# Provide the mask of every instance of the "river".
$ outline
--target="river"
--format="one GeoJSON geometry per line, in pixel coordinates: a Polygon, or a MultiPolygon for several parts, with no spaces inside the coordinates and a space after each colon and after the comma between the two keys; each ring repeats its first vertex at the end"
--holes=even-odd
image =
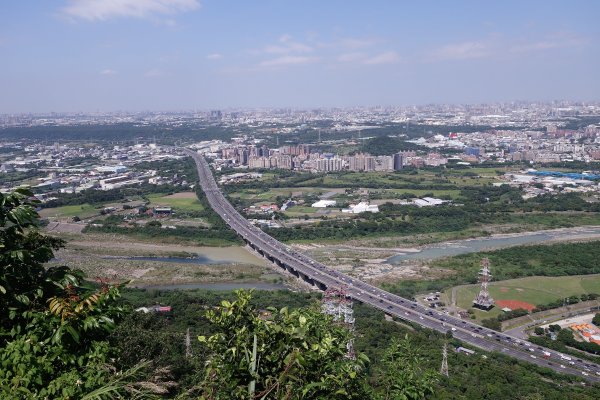
{"type": "Polygon", "coordinates": [[[102,257],[108,259],[119,259],[139,261],[144,261],[161,262],[172,263],[195,264],[203,265],[220,264],[231,264],[236,262],[229,260],[215,260],[210,258],[202,254],[198,254],[193,257],[166,257],[144,256],[134,256],[130,257],[126,256],[122,257],[118,256],[108,257],[102,257]]]}
{"type": "Polygon", "coordinates": [[[140,289],[155,290],[178,290],[199,289],[203,289],[219,291],[230,291],[238,289],[274,290],[288,290],[288,288],[283,284],[259,282],[251,283],[222,282],[224,283],[204,283],[182,284],[176,284],[154,285],[139,287],[140,289]]]}
{"type": "Polygon", "coordinates": [[[493,250],[515,246],[551,242],[600,239],[600,226],[592,226],[590,227],[564,228],[554,230],[509,234],[495,235],[483,238],[477,238],[445,242],[429,245],[416,252],[410,252],[398,254],[386,260],[386,263],[397,264],[410,260],[428,260],[441,258],[476,252],[493,250]]]}

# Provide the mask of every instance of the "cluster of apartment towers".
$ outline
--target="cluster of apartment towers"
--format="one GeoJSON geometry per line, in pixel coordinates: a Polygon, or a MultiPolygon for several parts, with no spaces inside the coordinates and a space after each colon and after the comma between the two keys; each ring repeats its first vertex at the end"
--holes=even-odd
{"type": "Polygon", "coordinates": [[[399,152],[391,156],[373,156],[367,153],[362,153],[346,156],[340,156],[330,153],[311,152],[310,146],[305,144],[293,146],[283,146],[275,150],[263,145],[259,147],[236,147],[222,150],[223,158],[232,159],[241,165],[246,165],[250,168],[270,169],[269,168],[313,170],[323,172],[346,170],[355,171],[390,171],[399,170],[413,161],[416,156],[416,152],[410,151],[399,152]]]}

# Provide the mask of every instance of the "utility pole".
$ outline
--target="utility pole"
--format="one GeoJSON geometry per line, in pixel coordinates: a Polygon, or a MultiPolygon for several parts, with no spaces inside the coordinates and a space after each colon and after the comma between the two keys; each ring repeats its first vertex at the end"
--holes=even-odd
{"type": "Polygon", "coordinates": [[[440,374],[445,376],[448,377],[449,375],[448,367],[447,354],[447,343],[445,342],[443,346],[442,353],[443,358],[440,370],[440,374]]]}

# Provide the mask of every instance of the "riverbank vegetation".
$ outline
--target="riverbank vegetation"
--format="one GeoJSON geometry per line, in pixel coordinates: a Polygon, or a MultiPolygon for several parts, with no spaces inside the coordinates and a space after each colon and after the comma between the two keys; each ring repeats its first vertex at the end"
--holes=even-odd
{"type": "MultiPolygon", "coordinates": [[[[532,290],[515,292],[512,296],[535,304],[544,304],[562,298],[583,293],[600,293],[600,279],[587,279],[576,275],[600,274],[600,241],[591,241],[578,243],[557,243],[546,245],[535,245],[519,246],[497,250],[465,254],[432,261],[427,265],[431,269],[446,271],[443,278],[428,280],[403,280],[381,284],[384,288],[404,297],[412,298],[418,293],[437,291],[446,291],[456,286],[474,284],[478,283],[478,273],[482,258],[489,258],[493,277],[493,281],[490,287],[493,296],[501,297],[506,296],[508,292],[501,292],[501,287],[510,287],[510,280],[505,285],[499,282],[514,278],[530,277],[531,284],[523,282],[514,286],[525,288],[531,285],[532,290]],[[550,283],[549,277],[564,277],[550,283]],[[573,283],[562,282],[561,280],[573,280],[573,283]],[[541,287],[542,291],[536,292],[541,287]]],[[[457,288],[457,303],[467,308],[476,293],[477,286],[457,288]]],[[[447,297],[452,297],[448,292],[447,297]]]]}
{"type": "Polygon", "coordinates": [[[465,279],[465,283],[475,283],[482,258],[489,258],[493,276],[495,281],[499,281],[529,276],[560,276],[600,274],[600,241],[590,241],[577,243],[558,243],[537,245],[517,246],[498,250],[465,254],[430,262],[432,267],[456,271],[457,274],[465,279]]]}

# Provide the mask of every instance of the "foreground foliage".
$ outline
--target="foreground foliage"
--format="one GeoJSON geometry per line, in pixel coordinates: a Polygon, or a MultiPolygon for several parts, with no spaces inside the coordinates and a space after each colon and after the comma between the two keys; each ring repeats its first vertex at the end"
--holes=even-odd
{"type": "MultiPolygon", "coordinates": [[[[418,378],[424,375],[436,376],[441,362],[441,350],[444,342],[449,341],[448,361],[450,378],[439,376],[430,384],[434,392],[426,395],[426,399],[499,400],[514,400],[543,398],[549,400],[575,399],[580,400],[594,400],[600,397],[600,386],[584,386],[577,377],[557,374],[547,369],[518,361],[498,353],[483,353],[479,350],[472,356],[455,352],[451,349],[463,343],[427,329],[386,321],[382,312],[377,311],[366,305],[356,304],[354,308],[356,320],[355,347],[359,353],[365,353],[371,362],[365,363],[364,373],[372,393],[375,399],[381,399],[393,385],[401,390],[428,386],[420,384],[418,378]],[[409,351],[392,352],[397,367],[391,367],[384,363],[395,342],[403,342],[407,334],[409,338],[409,351]],[[416,354],[417,361],[412,364],[406,362],[404,356],[410,353],[416,354]],[[417,380],[404,379],[413,375],[417,380]],[[406,364],[407,372],[400,372],[406,364]]],[[[150,304],[167,304],[173,307],[174,312],[172,316],[148,315],[143,317],[144,323],[128,324],[122,328],[129,331],[128,338],[120,336],[122,348],[129,348],[132,356],[137,352],[146,358],[161,359],[161,365],[172,365],[174,378],[180,385],[176,392],[183,399],[198,399],[206,376],[203,366],[205,360],[212,360],[212,352],[207,345],[192,339],[192,358],[187,358],[181,348],[188,327],[193,337],[201,335],[209,337],[220,332],[233,339],[235,332],[225,332],[206,318],[206,311],[212,308],[216,312],[222,309],[222,301],[236,302],[237,296],[231,292],[223,292],[202,290],[174,291],[127,289],[123,297],[135,307],[150,304]],[[144,344],[157,352],[155,357],[143,352],[144,344]],[[196,360],[190,366],[190,360],[196,360]]],[[[288,291],[255,291],[250,300],[250,310],[263,310],[272,305],[290,310],[310,308],[320,297],[315,293],[296,293],[288,291]]],[[[244,345],[252,351],[253,337],[244,345]]],[[[138,321],[143,318],[134,314],[128,317],[138,321]]],[[[241,390],[248,387],[240,384],[241,390]]]]}
{"type": "Polygon", "coordinates": [[[260,314],[250,305],[250,293],[238,291],[236,300],[231,302],[224,300],[216,311],[208,311],[207,318],[218,327],[218,332],[208,338],[201,335],[200,339],[211,351],[203,387],[203,399],[242,399],[253,398],[276,399],[365,399],[371,397],[365,384],[365,363],[369,360],[360,353],[355,360],[346,359],[346,345],[351,336],[347,330],[332,324],[331,318],[327,318],[317,310],[308,308],[291,311],[286,308],[280,310],[270,309],[260,314]]]}
{"type": "Polygon", "coordinates": [[[97,390],[102,389],[90,398],[116,398],[127,393],[129,397],[140,391],[133,389],[127,392],[123,385],[113,387],[115,372],[109,365],[110,353],[106,338],[126,310],[116,305],[115,300],[119,295],[119,286],[101,285],[100,289],[82,286],[82,274],[67,267],[44,268],[43,264],[53,258],[53,251],[61,247],[62,241],[40,234],[36,228],[40,218],[34,208],[36,202],[31,199],[32,193],[25,189],[18,189],[11,194],[0,194],[0,399],[78,399],[97,390]]]}

